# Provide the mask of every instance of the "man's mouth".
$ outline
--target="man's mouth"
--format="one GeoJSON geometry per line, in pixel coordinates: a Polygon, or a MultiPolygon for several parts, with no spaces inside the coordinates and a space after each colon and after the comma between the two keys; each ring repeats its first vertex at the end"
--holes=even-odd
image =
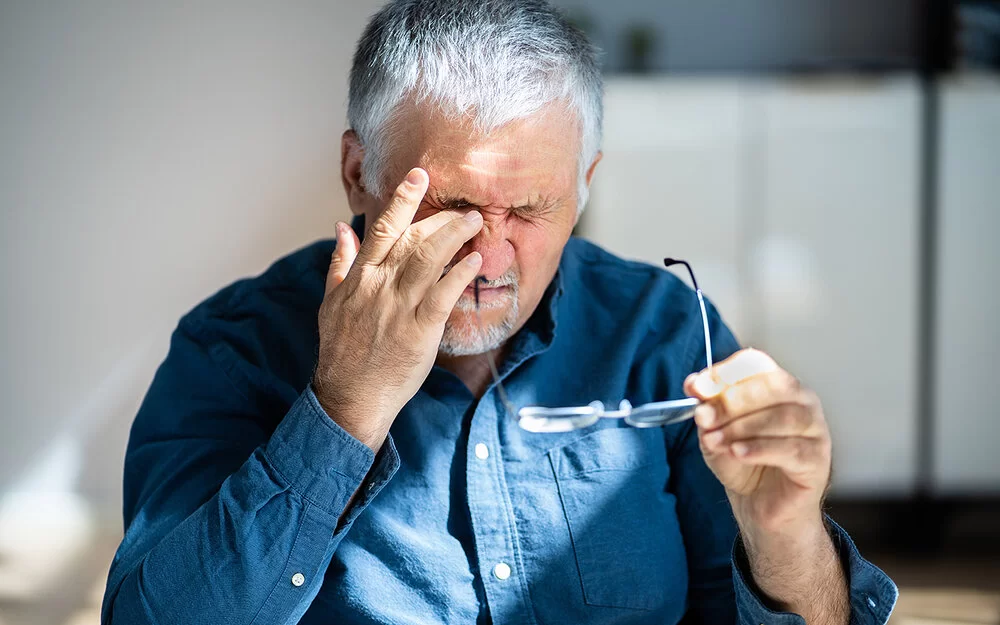
{"type": "MultiPolygon", "coordinates": [[[[487,287],[480,285],[478,290],[479,290],[480,299],[486,299],[492,296],[493,297],[503,294],[509,289],[509,286],[487,287]]],[[[470,284],[465,288],[464,293],[474,297],[476,290],[474,286],[470,284]]]]}
{"type": "Polygon", "coordinates": [[[476,299],[476,292],[475,287],[471,284],[465,288],[458,308],[469,311],[475,309],[477,303],[480,310],[486,311],[506,308],[510,305],[511,295],[514,291],[512,285],[505,285],[489,287],[479,283],[478,303],[476,299]]]}

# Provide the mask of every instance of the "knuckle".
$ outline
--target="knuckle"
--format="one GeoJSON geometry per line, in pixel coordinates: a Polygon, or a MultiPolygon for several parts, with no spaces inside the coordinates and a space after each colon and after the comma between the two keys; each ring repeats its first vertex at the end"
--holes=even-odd
{"type": "Polygon", "coordinates": [[[747,381],[745,385],[745,402],[750,405],[757,406],[764,404],[774,393],[774,389],[769,379],[765,378],[756,377],[747,381]]]}
{"type": "Polygon", "coordinates": [[[777,370],[767,378],[772,391],[777,395],[784,396],[794,395],[798,391],[800,384],[797,378],[786,371],[782,370],[777,370]]]}
{"type": "Polygon", "coordinates": [[[802,420],[800,411],[793,407],[789,406],[783,406],[779,413],[778,419],[782,432],[794,432],[802,428],[802,420]]]}
{"type": "Polygon", "coordinates": [[[820,399],[817,393],[811,389],[801,388],[798,392],[799,403],[808,408],[813,408],[811,409],[819,408],[821,404],[820,399]]]}
{"type": "Polygon", "coordinates": [[[395,240],[398,236],[389,221],[382,216],[373,223],[368,232],[368,235],[380,239],[388,239],[395,240]]]}
{"type": "Polygon", "coordinates": [[[404,179],[396,188],[393,195],[393,199],[396,200],[406,201],[416,194],[417,186],[404,179]]]}
{"type": "Polygon", "coordinates": [[[786,371],[782,370],[784,381],[786,385],[786,389],[790,392],[796,393],[800,391],[803,387],[801,380],[794,375],[786,371]]]}
{"type": "Polygon", "coordinates": [[[738,414],[743,402],[743,396],[744,390],[738,385],[732,386],[725,390],[719,397],[719,403],[721,411],[724,415],[731,415],[738,414]]]}
{"type": "Polygon", "coordinates": [[[435,293],[431,293],[425,299],[421,308],[427,321],[434,323],[444,321],[449,313],[439,295],[435,293]]]}
{"type": "Polygon", "coordinates": [[[811,454],[811,446],[809,442],[805,440],[798,440],[793,447],[793,459],[797,464],[802,465],[807,463],[811,454]]]}
{"type": "Polygon", "coordinates": [[[420,268],[425,268],[429,267],[433,264],[436,257],[436,252],[433,245],[429,243],[426,243],[415,248],[411,257],[411,262],[420,268]]]}
{"type": "Polygon", "coordinates": [[[724,442],[732,441],[741,439],[747,436],[750,429],[749,424],[746,423],[747,419],[738,419],[728,424],[720,430],[723,433],[722,440],[724,442]]]}

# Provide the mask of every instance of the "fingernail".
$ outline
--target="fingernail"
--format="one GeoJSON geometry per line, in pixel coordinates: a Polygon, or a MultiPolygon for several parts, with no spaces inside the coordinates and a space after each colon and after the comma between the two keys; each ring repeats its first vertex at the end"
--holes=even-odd
{"type": "Polygon", "coordinates": [[[421,173],[419,169],[414,168],[410,171],[406,177],[406,181],[411,185],[416,186],[420,184],[421,180],[421,173]]]}
{"type": "Polygon", "coordinates": [[[478,211],[472,210],[465,214],[463,218],[471,223],[478,223],[482,218],[482,214],[478,211]]]}
{"type": "Polygon", "coordinates": [[[473,252],[468,256],[466,257],[465,262],[470,265],[479,265],[482,259],[480,252],[473,252]]]}
{"type": "Polygon", "coordinates": [[[724,436],[723,432],[719,431],[717,431],[706,434],[704,438],[705,444],[709,447],[714,447],[718,445],[722,440],[724,436]]]}
{"type": "Polygon", "coordinates": [[[744,443],[738,442],[732,444],[731,449],[734,454],[735,455],[740,457],[744,456],[748,453],[749,449],[748,445],[744,443]]]}
{"type": "Polygon", "coordinates": [[[716,420],[716,416],[715,409],[709,404],[704,403],[697,406],[695,410],[695,420],[698,425],[703,428],[708,428],[713,426],[716,420]]]}
{"type": "Polygon", "coordinates": [[[336,231],[338,238],[346,235],[346,229],[347,225],[343,222],[338,221],[336,224],[336,231]]]}

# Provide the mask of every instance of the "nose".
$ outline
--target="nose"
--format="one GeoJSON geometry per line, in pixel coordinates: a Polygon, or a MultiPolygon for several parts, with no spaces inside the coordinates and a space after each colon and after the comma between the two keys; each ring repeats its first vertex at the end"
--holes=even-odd
{"type": "Polygon", "coordinates": [[[513,264],[514,254],[514,248],[510,240],[508,229],[503,219],[499,219],[484,213],[483,227],[477,235],[464,244],[454,259],[459,260],[473,251],[479,252],[483,259],[480,274],[489,280],[495,280],[504,274],[513,264]]]}

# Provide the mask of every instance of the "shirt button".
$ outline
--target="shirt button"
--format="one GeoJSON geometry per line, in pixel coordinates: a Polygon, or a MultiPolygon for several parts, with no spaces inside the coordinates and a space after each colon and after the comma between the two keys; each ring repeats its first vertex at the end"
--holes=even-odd
{"type": "Polygon", "coordinates": [[[303,585],[305,581],[304,575],[300,573],[296,573],[291,577],[291,582],[294,586],[299,587],[303,585]]]}
{"type": "Polygon", "coordinates": [[[487,446],[483,443],[479,443],[475,445],[475,454],[478,459],[482,460],[486,460],[489,456],[489,451],[487,446]]]}
{"type": "Polygon", "coordinates": [[[495,565],[493,572],[496,578],[500,580],[505,580],[509,578],[511,573],[510,567],[505,563],[502,562],[495,565]]]}

